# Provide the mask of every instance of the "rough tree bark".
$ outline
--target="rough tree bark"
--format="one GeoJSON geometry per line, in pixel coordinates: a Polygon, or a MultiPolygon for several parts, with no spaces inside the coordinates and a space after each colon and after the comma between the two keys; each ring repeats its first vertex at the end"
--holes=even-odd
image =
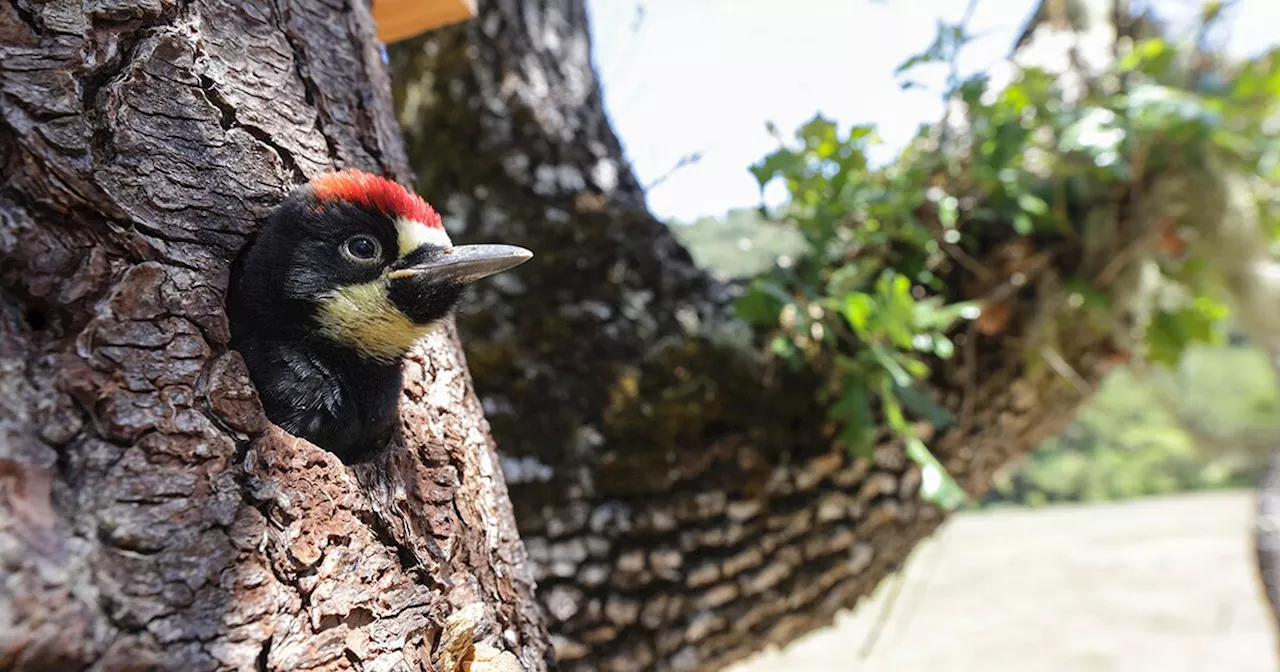
{"type": "Polygon", "coordinates": [[[1258,485],[1254,529],[1254,548],[1258,571],[1264,594],[1272,611],[1273,621],[1280,634],[1280,451],[1273,451],[1268,459],[1266,472],[1258,485]]]}
{"type": "MultiPolygon", "coordinates": [[[[499,237],[537,252],[523,273],[494,282],[479,293],[480,313],[461,321],[471,370],[501,450],[521,532],[536,566],[539,599],[550,615],[557,654],[567,669],[713,669],[827,623],[901,565],[914,545],[937,528],[944,516],[916,495],[921,476],[898,443],[883,441],[872,459],[853,459],[832,441],[824,410],[814,402],[815,379],[775,371],[756,357],[749,337],[729,316],[734,287],[713,281],[646,209],[642,191],[606,118],[591,58],[583,0],[486,0],[473,23],[397,46],[391,50],[397,102],[421,191],[445,210],[446,224],[460,239],[499,237]]],[[[1015,297],[1015,319],[1001,336],[961,333],[962,354],[933,377],[935,398],[958,416],[952,427],[938,427],[930,446],[971,495],[984,492],[995,470],[1061,429],[1105,368],[1106,341],[1078,320],[1054,318],[1057,339],[1052,368],[1027,366],[1029,324],[1065,307],[1048,303],[1053,279],[1033,275],[1015,297]]]]}
{"type": "Polygon", "coordinates": [[[53,0],[0,2],[0,514],[0,668],[13,670],[236,669],[278,670],[545,669],[550,648],[491,439],[451,326],[425,341],[406,370],[404,441],[373,469],[350,470],[321,450],[267,425],[238,355],[229,352],[223,298],[231,258],[290,186],[333,167],[352,166],[404,178],[410,175],[392,110],[387,77],[365,4],[318,0],[53,0]]]}

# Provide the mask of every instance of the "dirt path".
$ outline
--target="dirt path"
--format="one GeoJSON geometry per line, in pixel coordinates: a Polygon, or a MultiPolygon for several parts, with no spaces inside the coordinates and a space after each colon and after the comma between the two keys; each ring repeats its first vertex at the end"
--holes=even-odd
{"type": "Polygon", "coordinates": [[[839,618],[834,626],[809,636],[780,651],[768,651],[734,668],[730,672],[836,671],[935,672],[1275,672],[1280,669],[1274,632],[1265,612],[1253,565],[1249,531],[1253,494],[1233,492],[1149,499],[1126,503],[1055,507],[1039,510],[1009,510],[960,515],[910,558],[898,598],[867,658],[859,655],[894,583],[886,582],[872,600],[839,618]]]}

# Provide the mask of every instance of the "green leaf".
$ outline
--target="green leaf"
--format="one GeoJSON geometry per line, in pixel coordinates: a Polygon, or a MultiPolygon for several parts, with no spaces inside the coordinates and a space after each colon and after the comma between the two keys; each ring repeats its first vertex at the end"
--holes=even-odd
{"type": "Polygon", "coordinates": [[[910,385],[913,381],[912,377],[894,358],[888,349],[876,343],[868,343],[868,349],[872,354],[877,363],[892,377],[894,383],[904,387],[910,385]]]}
{"type": "Polygon", "coordinates": [[[869,318],[876,309],[875,299],[870,295],[859,292],[848,294],[845,300],[845,304],[842,314],[860,336],[868,331],[869,318]]]}
{"type": "Polygon", "coordinates": [[[1063,153],[1077,151],[1085,153],[1097,160],[1110,154],[1115,154],[1120,151],[1122,142],[1126,136],[1126,130],[1122,125],[1122,119],[1112,110],[1097,107],[1087,109],[1078,121],[1068,126],[1062,131],[1058,149],[1063,153]]]}
{"type": "Polygon", "coordinates": [[[881,309],[877,314],[876,326],[891,338],[894,344],[901,348],[908,349],[913,347],[915,307],[916,300],[911,293],[911,282],[907,277],[887,269],[876,281],[876,291],[879,298],[878,305],[881,309]]]}
{"type": "Polygon", "coordinates": [[[803,140],[807,148],[815,153],[818,158],[827,158],[834,154],[839,142],[835,123],[821,116],[817,115],[798,130],[797,135],[798,139],[803,140]]]}
{"type": "Polygon", "coordinates": [[[949,360],[954,354],[954,345],[952,341],[946,337],[940,335],[933,338],[933,351],[936,356],[944,360],[949,360]]]}
{"type": "Polygon", "coordinates": [[[943,306],[941,297],[932,297],[925,300],[916,302],[914,306],[914,322],[920,330],[928,330],[945,331],[949,329],[960,319],[974,319],[980,315],[981,302],[973,301],[959,302],[943,306]]]}
{"type": "Polygon", "coordinates": [[[918,358],[902,353],[896,353],[895,358],[907,373],[914,379],[921,379],[927,377],[929,373],[929,368],[927,364],[918,358]]]}
{"type": "Polygon", "coordinates": [[[1002,105],[1013,110],[1020,111],[1033,105],[1031,98],[1026,89],[1020,82],[1009,86],[1001,93],[1002,105]]]}
{"type": "Polygon", "coordinates": [[[827,284],[826,292],[833,296],[841,296],[855,292],[865,287],[871,278],[883,268],[884,260],[873,257],[860,260],[841,266],[832,272],[827,284]]]}
{"type": "Polygon", "coordinates": [[[846,141],[851,144],[856,143],[864,139],[868,139],[874,136],[875,125],[854,125],[849,130],[846,141]]]}
{"type": "Polygon", "coordinates": [[[784,306],[793,299],[782,286],[766,278],[756,278],[745,293],[735,301],[734,308],[737,317],[749,323],[770,326],[776,325],[779,314],[784,306]]]}
{"type": "Polygon", "coordinates": [[[895,384],[894,391],[902,405],[914,413],[926,419],[938,430],[942,430],[954,424],[955,418],[951,412],[936,403],[926,394],[914,386],[899,386],[895,384]]]}
{"type": "Polygon", "coordinates": [[[901,435],[909,434],[911,430],[906,420],[894,391],[894,381],[885,377],[881,382],[880,389],[880,399],[887,423],[892,430],[901,435]]]}
{"type": "Polygon", "coordinates": [[[783,336],[775,336],[770,342],[770,348],[771,352],[785,363],[794,368],[801,366],[804,359],[803,354],[790,339],[783,336]]]}
{"type": "Polygon", "coordinates": [[[1164,39],[1154,38],[1140,41],[1134,47],[1131,52],[1119,61],[1117,68],[1120,72],[1139,71],[1153,75],[1159,75],[1168,71],[1175,55],[1173,50],[1169,48],[1169,44],[1164,39]]]}
{"type": "Polygon", "coordinates": [[[1221,0],[1213,0],[1205,3],[1202,7],[1201,16],[1200,20],[1202,24],[1211,24],[1219,19],[1226,4],[1221,0]]]}
{"type": "Polygon", "coordinates": [[[1047,202],[1035,195],[1028,193],[1023,193],[1018,196],[1018,203],[1020,208],[1031,215],[1039,217],[1046,216],[1049,212],[1049,206],[1047,202]]]}
{"type": "Polygon", "coordinates": [[[854,455],[867,456],[874,450],[875,425],[870,404],[870,396],[867,389],[861,380],[846,375],[842,393],[838,400],[829,410],[829,416],[843,425],[838,438],[854,455]]]}
{"type": "Polygon", "coordinates": [[[951,195],[946,195],[937,202],[939,222],[947,229],[951,229],[955,228],[959,217],[958,199],[951,195]]]}
{"type": "Polygon", "coordinates": [[[1066,288],[1073,294],[1079,296],[1080,305],[1091,308],[1106,309],[1110,307],[1112,299],[1106,294],[1095,287],[1092,283],[1076,278],[1070,278],[1064,283],[1066,288]]]}
{"type": "Polygon", "coordinates": [[[945,510],[954,510],[968,502],[968,496],[964,491],[932,454],[920,439],[911,437],[906,440],[907,456],[921,467],[921,475],[920,494],[923,499],[945,510]]]}
{"type": "Polygon", "coordinates": [[[1170,366],[1176,366],[1188,346],[1194,343],[1215,343],[1223,338],[1220,326],[1226,315],[1226,308],[1207,298],[1198,298],[1189,306],[1173,311],[1162,310],[1155,313],[1147,330],[1147,355],[1151,360],[1170,366]]]}
{"type": "Polygon", "coordinates": [[[768,155],[761,161],[748,168],[762,189],[779,174],[786,175],[793,171],[800,161],[800,157],[792,151],[785,149],[780,149],[768,155]]]}

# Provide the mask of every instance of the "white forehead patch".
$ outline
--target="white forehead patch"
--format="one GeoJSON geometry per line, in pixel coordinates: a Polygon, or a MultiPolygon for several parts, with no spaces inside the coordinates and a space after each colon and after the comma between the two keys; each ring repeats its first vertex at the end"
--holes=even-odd
{"type": "Polygon", "coordinates": [[[398,234],[398,240],[399,256],[403,257],[422,246],[427,244],[439,247],[452,248],[452,243],[444,228],[431,227],[415,220],[404,218],[398,218],[395,222],[398,234]]]}

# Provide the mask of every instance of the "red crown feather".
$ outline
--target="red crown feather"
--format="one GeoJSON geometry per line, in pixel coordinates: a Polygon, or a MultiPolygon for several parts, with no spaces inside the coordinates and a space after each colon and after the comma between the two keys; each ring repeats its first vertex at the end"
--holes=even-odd
{"type": "Polygon", "coordinates": [[[347,169],[322,175],[312,180],[310,184],[317,198],[322,201],[341,200],[377,209],[390,216],[411,219],[433,228],[443,228],[440,215],[420,196],[395,182],[379,176],[353,169],[347,169]]]}

